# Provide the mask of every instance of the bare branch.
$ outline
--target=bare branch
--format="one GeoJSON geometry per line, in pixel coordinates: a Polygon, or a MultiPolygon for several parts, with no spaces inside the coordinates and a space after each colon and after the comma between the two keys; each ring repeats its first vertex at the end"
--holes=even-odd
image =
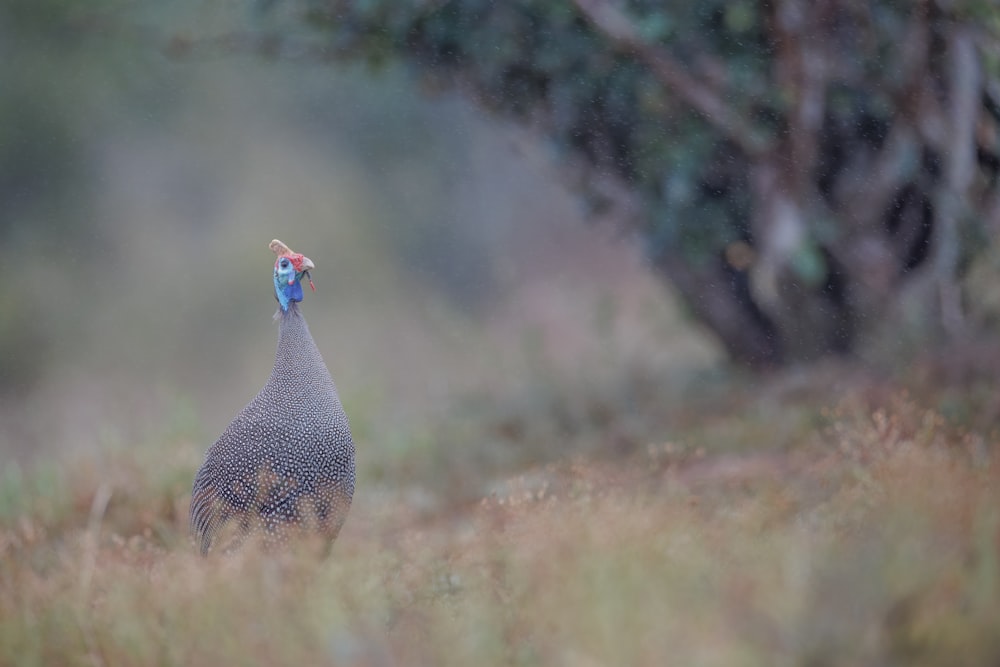
{"type": "Polygon", "coordinates": [[[958,226],[976,170],[975,136],[976,122],[981,105],[981,74],[974,43],[969,32],[956,27],[949,35],[948,52],[949,78],[951,85],[948,108],[948,140],[944,155],[943,181],[938,196],[935,232],[934,265],[941,302],[942,323],[949,334],[959,333],[962,323],[962,316],[959,289],[956,280],[960,246],[958,226]]]}
{"type": "Polygon", "coordinates": [[[912,98],[918,96],[928,76],[930,41],[930,31],[927,0],[918,0],[912,10],[908,24],[900,42],[900,52],[897,68],[890,70],[895,80],[891,82],[891,90],[895,90],[896,107],[912,121],[919,115],[919,109],[912,102],[912,98]]]}
{"type": "Polygon", "coordinates": [[[996,81],[990,80],[984,81],[984,106],[989,116],[993,118],[995,122],[1000,123],[1000,86],[996,81]]]}
{"type": "Polygon", "coordinates": [[[947,187],[957,195],[964,196],[972,182],[976,166],[976,123],[981,104],[981,72],[974,44],[965,30],[956,30],[950,39],[949,50],[950,78],[952,85],[949,108],[949,143],[953,149],[947,152],[945,170],[947,187]]]}
{"type": "Polygon", "coordinates": [[[847,213],[843,217],[844,222],[857,228],[878,226],[892,199],[906,181],[910,179],[919,163],[919,147],[913,128],[901,119],[893,123],[886,140],[874,158],[860,150],[853,161],[844,169],[835,189],[836,208],[841,208],[847,213]]]}
{"type": "Polygon", "coordinates": [[[770,5],[769,27],[775,42],[774,75],[779,89],[788,95],[791,105],[788,115],[787,153],[784,165],[786,182],[794,188],[800,201],[807,201],[811,196],[813,171],[819,154],[818,139],[824,116],[829,70],[825,63],[835,59],[829,57],[819,24],[828,17],[829,8],[826,2],[808,8],[799,0],[781,0],[770,5]]]}
{"type": "Polygon", "coordinates": [[[718,90],[708,87],[694,77],[665,50],[642,39],[631,20],[615,6],[606,0],[574,0],[575,4],[589,21],[623,50],[630,52],[647,64],[659,80],[711,123],[750,156],[758,156],[767,151],[770,143],[761,130],[733,110],[721,97],[718,90]]]}
{"type": "MultiPolygon", "coordinates": [[[[878,226],[888,206],[903,184],[910,179],[919,163],[919,140],[942,134],[939,108],[926,108],[937,103],[928,87],[929,30],[927,12],[927,0],[918,0],[910,16],[900,47],[901,53],[890,86],[896,111],[888,135],[874,156],[864,151],[857,151],[838,179],[834,195],[838,206],[845,211],[844,221],[857,228],[878,226]],[[924,118],[926,112],[934,116],[934,121],[924,118]]],[[[869,49],[875,49],[870,7],[864,2],[856,6],[857,14],[867,27],[869,49]]]]}
{"type": "Polygon", "coordinates": [[[984,220],[987,232],[991,234],[994,238],[1000,238],[1000,186],[994,190],[994,191],[986,207],[986,212],[984,215],[984,220]]]}

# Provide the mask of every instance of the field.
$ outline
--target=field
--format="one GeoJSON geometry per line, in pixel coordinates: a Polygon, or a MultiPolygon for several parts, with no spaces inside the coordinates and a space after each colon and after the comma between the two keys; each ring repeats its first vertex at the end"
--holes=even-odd
{"type": "MultiPolygon", "coordinates": [[[[966,130],[977,150],[948,152],[922,143],[976,104],[944,104],[953,90],[975,90],[986,74],[944,77],[967,58],[944,43],[970,32],[946,17],[991,3],[933,4],[933,39],[909,40],[900,66],[889,51],[868,74],[932,71],[930,103],[898,116],[921,131],[896,133],[888,98],[837,83],[817,142],[777,141],[835,156],[805,174],[898,163],[900,189],[879,228],[902,246],[883,256],[875,243],[873,281],[902,291],[881,317],[850,318],[856,355],[750,377],[735,369],[650,258],[677,251],[707,262],[759,230],[746,165],[665,93],[642,91],[655,79],[612,57],[607,72],[552,88],[553,121],[583,100],[579,119],[611,117],[607,142],[588,119],[573,140],[543,141],[533,110],[517,111],[533,128],[485,114],[465,96],[399,67],[310,61],[306,30],[330,19],[319,3],[87,3],[22,1],[0,4],[0,118],[0,326],[0,666],[447,665],[907,666],[1000,665],[1000,256],[983,202],[995,195],[996,113],[966,130]],[[317,263],[303,310],[343,400],[358,447],[358,487],[347,524],[325,560],[307,548],[198,556],[187,534],[191,483],[206,449],[269,375],[276,336],[270,242],[276,236],[317,263]],[[951,228],[956,229],[965,327],[947,307],[951,349],[941,349],[928,295],[949,266],[951,228]],[[611,205],[619,175],[586,184],[570,156],[588,144],[624,169],[634,193],[659,191],[651,208],[611,205]],[[628,159],[616,155],[641,115],[684,116],[677,126],[642,120],[628,159]],[[606,80],[638,88],[625,96],[598,94],[606,80]],[[954,165],[980,157],[975,180],[954,165]],[[883,143],[907,159],[873,159],[883,143]],[[906,65],[926,46],[928,67],[906,65]],[[273,5],[274,39],[261,11],[273,5]],[[300,23],[293,5],[313,7],[300,23]]],[[[791,257],[792,275],[840,300],[840,270],[819,251],[857,221],[827,202],[827,192],[866,192],[872,180],[820,179],[824,209],[814,216],[815,197],[800,200],[808,238],[791,257]]],[[[733,109],[767,109],[759,136],[771,137],[800,78],[797,65],[789,81],[733,109]]],[[[705,4],[712,45],[730,22],[756,35],[754,2],[705,4]]],[[[647,33],[679,34],[652,3],[635,3],[647,33]]],[[[511,70],[512,111],[538,85],[518,67],[511,70]]],[[[752,93],[762,52],[738,66],[731,83],[752,93]]],[[[734,290],[765,274],[730,258],[734,290]]],[[[698,71],[721,85],[716,65],[694,53],[698,71]]],[[[876,3],[889,26],[907,3],[876,3]]],[[[918,91],[908,74],[897,92],[918,91]]]]}
{"type": "MultiPolygon", "coordinates": [[[[318,562],[310,552],[197,557],[186,536],[189,486],[204,445],[173,436],[140,445],[110,445],[97,455],[58,457],[43,465],[5,469],[0,496],[0,663],[24,665],[216,665],[220,664],[443,665],[980,665],[1000,662],[1000,472],[996,380],[982,371],[954,379],[928,365],[904,378],[883,381],[831,369],[802,378],[791,373],[762,382],[736,379],[707,383],[636,431],[620,424],[617,407],[579,398],[596,415],[589,430],[579,429],[545,451],[547,462],[489,469],[429,445],[420,452],[437,467],[382,470],[360,486],[352,514],[329,558],[318,562]],[[398,483],[409,475],[425,481],[430,491],[398,483]]],[[[557,419],[548,407],[475,425],[525,439],[557,419]]],[[[662,398],[646,386],[647,405],[662,398]]]]}

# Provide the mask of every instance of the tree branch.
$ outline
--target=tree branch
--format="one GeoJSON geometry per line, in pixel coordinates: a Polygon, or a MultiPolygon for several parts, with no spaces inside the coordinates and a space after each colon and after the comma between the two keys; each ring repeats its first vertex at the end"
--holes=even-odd
{"type": "Polygon", "coordinates": [[[663,49],[642,39],[632,22],[623,12],[606,0],[573,0],[577,7],[592,24],[616,44],[618,48],[633,54],[648,65],[660,82],[681,98],[750,156],[758,156],[770,149],[770,143],[763,131],[737,113],[723,100],[718,91],[704,85],[696,79],[675,59],[663,49]]]}
{"type": "Polygon", "coordinates": [[[944,152],[943,182],[939,188],[935,229],[934,266],[941,304],[942,325],[949,334],[953,335],[959,332],[963,321],[957,275],[960,242],[958,227],[976,170],[976,122],[982,99],[980,82],[981,74],[974,43],[968,31],[956,27],[949,35],[948,44],[949,79],[951,83],[948,107],[948,145],[944,152]]]}
{"type": "Polygon", "coordinates": [[[805,202],[812,198],[814,169],[819,154],[818,139],[824,118],[827,82],[829,73],[826,63],[830,59],[826,52],[822,31],[817,24],[827,18],[827,2],[807,8],[799,0],[782,0],[770,5],[770,31],[775,41],[774,75],[778,88],[791,100],[788,114],[787,153],[784,163],[786,182],[795,189],[798,200],[805,202]]]}
{"type": "Polygon", "coordinates": [[[994,238],[1000,238],[1000,187],[997,187],[994,191],[988,202],[984,216],[984,220],[987,232],[991,234],[994,238]]]}
{"type": "MultiPolygon", "coordinates": [[[[869,151],[855,151],[851,161],[842,171],[835,184],[834,195],[838,208],[845,210],[844,221],[857,229],[874,227],[881,224],[882,219],[893,198],[905,182],[911,178],[919,164],[920,147],[918,137],[926,139],[927,127],[919,128],[922,107],[928,92],[925,80],[928,76],[929,34],[927,11],[927,0],[917,0],[900,43],[900,54],[895,67],[890,69],[892,80],[872,82],[873,86],[889,90],[894,102],[895,113],[887,136],[873,157],[869,151]]],[[[870,7],[859,5],[859,16],[864,19],[870,42],[866,48],[873,51],[876,47],[870,7]]]]}
{"type": "Polygon", "coordinates": [[[844,223],[857,228],[873,228],[878,226],[894,197],[905,182],[911,178],[919,165],[920,149],[913,130],[903,119],[899,119],[892,125],[882,146],[874,158],[860,151],[853,161],[843,169],[843,175],[838,178],[834,195],[836,202],[835,207],[847,213],[843,217],[844,223]]]}

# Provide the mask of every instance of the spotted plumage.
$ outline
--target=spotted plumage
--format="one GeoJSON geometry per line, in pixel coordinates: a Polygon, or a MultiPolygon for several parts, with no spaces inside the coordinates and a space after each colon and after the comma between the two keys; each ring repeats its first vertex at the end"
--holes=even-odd
{"type": "Polygon", "coordinates": [[[313,340],[297,302],[302,300],[301,278],[308,277],[313,262],[274,240],[271,247],[279,255],[274,268],[275,295],[278,301],[279,338],[272,373],[263,388],[235,418],[209,450],[193,484],[190,526],[203,554],[208,553],[226,529],[238,540],[258,528],[268,543],[280,543],[302,528],[320,533],[329,545],[337,535],[350,506],[355,484],[355,448],[347,420],[332,379],[313,340]]]}

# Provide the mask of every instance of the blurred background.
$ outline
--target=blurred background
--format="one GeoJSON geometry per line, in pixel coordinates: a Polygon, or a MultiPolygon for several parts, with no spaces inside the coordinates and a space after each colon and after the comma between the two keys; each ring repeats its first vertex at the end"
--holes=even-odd
{"type": "Polygon", "coordinates": [[[111,1],[102,9],[51,0],[5,3],[0,29],[0,262],[0,448],[5,462],[36,462],[64,451],[179,441],[199,455],[268,377],[276,338],[268,242],[276,236],[315,260],[317,292],[307,294],[304,312],[341,392],[360,442],[362,474],[372,478],[433,465],[441,456],[487,469],[546,458],[544,447],[595,419],[613,420],[627,443],[639,437],[637,390],[656,386],[654,402],[717,370],[719,354],[712,339],[689,324],[661,281],[650,275],[633,240],[611,226],[591,225],[555,169],[550,150],[521,128],[485,117],[453,94],[428,95],[404,71],[265,58],[255,54],[170,54],[171,37],[209,37],[252,26],[259,14],[239,3],[182,3],[170,9],[111,1]],[[559,419],[521,420],[554,408],[559,419]],[[614,412],[615,418],[588,415],[591,409],[614,412]]]}
{"type": "Polygon", "coordinates": [[[449,484],[575,453],[622,454],[658,437],[684,414],[686,398],[751,373],[834,365],[894,373],[926,350],[971,349],[965,365],[989,374],[980,342],[994,339],[1000,312],[997,294],[1000,162],[997,13],[985,2],[911,9],[884,2],[865,9],[831,3],[799,24],[767,5],[711,3],[701,8],[630,3],[627,16],[608,3],[452,3],[437,9],[378,2],[151,3],[5,0],[0,9],[0,345],[0,440],[5,461],[21,465],[68,451],[169,442],[196,458],[267,377],[275,339],[268,242],[277,237],[315,260],[317,292],[306,297],[306,312],[361,442],[362,476],[449,484]],[[798,58],[836,58],[840,68],[796,70],[798,58]],[[809,115],[810,96],[822,88],[822,115],[809,115]],[[892,50],[902,34],[920,37],[911,50],[892,50]],[[688,66],[695,78],[668,74],[688,66]]]}
{"type": "Polygon", "coordinates": [[[0,0],[0,664],[660,665],[665,664],[938,665],[1000,663],[1000,243],[1000,11],[995,0],[448,0],[436,3],[383,0],[0,0]],[[321,567],[289,553],[202,560],[188,541],[191,482],[206,450],[267,379],[274,356],[273,237],[316,263],[302,309],[344,401],[358,448],[358,489],[345,530],[321,567]]]}

